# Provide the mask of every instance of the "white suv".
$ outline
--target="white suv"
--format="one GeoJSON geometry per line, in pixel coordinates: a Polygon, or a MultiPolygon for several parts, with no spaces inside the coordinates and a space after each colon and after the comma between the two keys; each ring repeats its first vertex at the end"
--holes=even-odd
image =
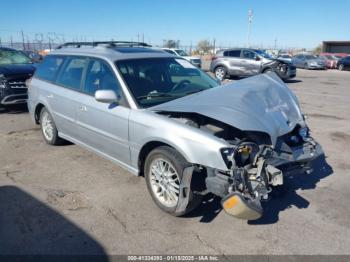
{"type": "Polygon", "coordinates": [[[198,67],[199,68],[201,68],[201,61],[200,57],[196,56],[191,56],[183,50],[181,49],[165,48],[161,48],[165,51],[169,53],[174,55],[183,57],[185,59],[190,62],[194,65],[198,67]]]}

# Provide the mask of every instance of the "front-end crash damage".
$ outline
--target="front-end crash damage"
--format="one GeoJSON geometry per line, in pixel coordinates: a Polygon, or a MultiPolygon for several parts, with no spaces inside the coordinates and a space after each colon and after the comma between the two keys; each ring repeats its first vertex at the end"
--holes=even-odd
{"type": "Polygon", "coordinates": [[[191,181],[199,178],[199,174],[204,181],[205,187],[195,193],[201,194],[212,193],[222,198],[223,209],[232,216],[243,219],[252,220],[260,218],[263,213],[261,201],[268,199],[272,188],[283,184],[283,172],[286,168],[306,168],[312,160],[323,153],[321,147],[310,137],[308,128],[302,115],[296,98],[282,82],[277,80],[275,75],[268,76],[264,75],[250,78],[229,86],[219,87],[209,92],[202,92],[198,94],[164,104],[155,108],[156,112],[167,117],[190,127],[212,135],[226,142],[227,146],[218,150],[227,168],[226,170],[205,165],[205,161],[196,164],[184,171],[177,210],[181,212],[187,206],[191,181]]]}

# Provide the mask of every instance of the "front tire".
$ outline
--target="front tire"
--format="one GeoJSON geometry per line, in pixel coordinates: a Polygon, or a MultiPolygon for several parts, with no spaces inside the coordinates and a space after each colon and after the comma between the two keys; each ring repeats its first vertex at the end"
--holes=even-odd
{"type": "Polygon", "coordinates": [[[184,169],[190,165],[181,154],[180,154],[174,149],[168,146],[161,146],[151,151],[145,161],[144,173],[148,190],[157,206],[164,211],[174,216],[181,216],[188,213],[200,204],[201,196],[193,193],[191,189],[189,193],[189,202],[186,208],[183,212],[175,212],[178,204],[180,185],[184,169]]]}
{"type": "Polygon", "coordinates": [[[308,64],[306,62],[304,65],[304,69],[309,69],[308,64]]]}
{"type": "Polygon", "coordinates": [[[341,63],[338,67],[339,70],[342,71],[344,70],[344,65],[342,64],[341,63]]]}
{"type": "Polygon", "coordinates": [[[58,136],[58,131],[51,115],[48,110],[44,107],[41,111],[40,116],[40,122],[42,134],[44,139],[47,144],[53,145],[57,145],[62,144],[63,140],[58,136]]]}
{"type": "Polygon", "coordinates": [[[226,78],[227,74],[227,69],[223,66],[219,66],[215,68],[214,72],[215,76],[218,80],[222,81],[226,78]]]}

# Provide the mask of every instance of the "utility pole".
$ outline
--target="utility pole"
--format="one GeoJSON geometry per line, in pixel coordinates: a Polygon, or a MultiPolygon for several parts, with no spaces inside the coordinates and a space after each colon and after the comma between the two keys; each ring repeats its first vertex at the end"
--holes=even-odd
{"type": "Polygon", "coordinates": [[[213,54],[212,52],[213,56],[215,54],[216,46],[216,40],[214,37],[213,42],[213,54]]]}
{"type": "Polygon", "coordinates": [[[142,33],[142,41],[144,44],[144,33],[142,33]]]}
{"type": "Polygon", "coordinates": [[[253,10],[249,9],[251,10],[248,10],[248,29],[247,42],[247,46],[249,49],[250,45],[250,38],[251,30],[251,26],[253,19],[253,10]]]}
{"type": "Polygon", "coordinates": [[[23,30],[21,30],[22,40],[23,50],[25,50],[25,42],[23,30]]]}
{"type": "Polygon", "coordinates": [[[13,39],[11,34],[10,39],[11,46],[13,49],[13,39]]]}
{"type": "Polygon", "coordinates": [[[274,45],[274,49],[278,48],[277,47],[277,38],[275,38],[274,45]]]}

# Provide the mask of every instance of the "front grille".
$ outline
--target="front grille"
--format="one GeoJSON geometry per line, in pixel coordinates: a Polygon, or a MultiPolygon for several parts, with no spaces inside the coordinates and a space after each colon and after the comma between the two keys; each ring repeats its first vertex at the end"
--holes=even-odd
{"type": "Polygon", "coordinates": [[[8,81],[8,84],[10,88],[27,88],[26,85],[25,80],[10,80],[12,81],[8,81]]]}
{"type": "Polygon", "coordinates": [[[7,76],[7,82],[9,87],[12,88],[16,89],[17,88],[27,88],[26,84],[26,80],[30,78],[32,76],[30,75],[24,74],[26,75],[15,75],[7,76]]]}

